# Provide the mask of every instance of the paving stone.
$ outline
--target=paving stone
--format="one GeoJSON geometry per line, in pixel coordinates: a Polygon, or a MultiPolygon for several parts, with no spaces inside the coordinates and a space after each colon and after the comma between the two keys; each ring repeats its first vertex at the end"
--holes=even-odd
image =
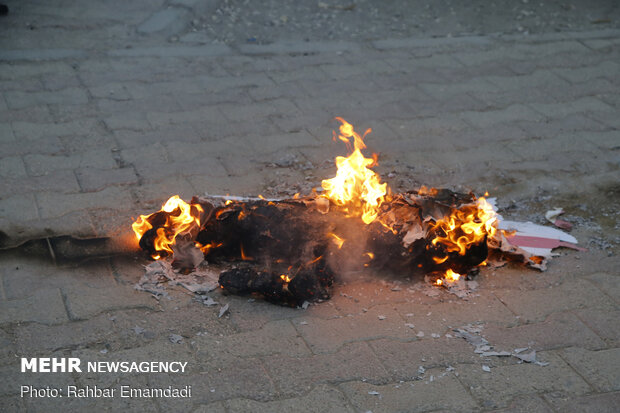
{"type": "Polygon", "coordinates": [[[33,105],[46,104],[82,104],[88,102],[88,97],[84,90],[80,88],[67,88],[62,90],[56,91],[28,92],[12,91],[5,92],[4,95],[10,109],[19,109],[33,105]]]}
{"type": "Polygon", "coordinates": [[[594,351],[590,351],[582,348],[572,347],[560,351],[560,355],[573,367],[595,388],[601,392],[616,391],[620,389],[620,348],[615,348],[606,350],[594,351]]]}
{"type": "Polygon", "coordinates": [[[9,221],[26,221],[38,218],[37,209],[34,197],[30,194],[17,194],[0,199],[0,216],[9,221]]]}
{"type": "Polygon", "coordinates": [[[491,371],[487,372],[482,369],[481,364],[461,365],[456,367],[459,377],[459,381],[468,388],[473,396],[485,409],[506,407],[515,396],[534,393],[557,392],[579,396],[591,392],[591,387],[558,356],[549,352],[537,353],[537,359],[550,364],[544,367],[530,363],[502,365],[494,365],[502,360],[491,360],[487,362],[491,371]]]}
{"type": "Polygon", "coordinates": [[[379,305],[371,308],[365,313],[351,316],[325,320],[310,318],[305,319],[308,324],[299,326],[298,330],[314,353],[320,353],[333,352],[346,343],[384,337],[401,338],[415,338],[415,331],[405,326],[405,322],[395,310],[392,305],[379,305]],[[386,316],[384,320],[379,320],[378,316],[386,316]]]}
{"type": "MultiPolygon", "coordinates": [[[[50,385],[50,376],[46,374],[27,372],[21,373],[21,366],[14,361],[13,364],[0,367],[0,374],[5,379],[0,382],[0,397],[12,395],[20,395],[21,385],[30,385],[36,388],[44,388],[50,385]]],[[[70,373],[61,373],[54,373],[53,382],[55,386],[66,389],[66,385],[75,385],[75,380],[70,373]]],[[[48,353],[45,357],[63,357],[62,353],[48,353]]],[[[28,409],[24,411],[32,411],[28,409]]]]}
{"type": "Polygon", "coordinates": [[[614,76],[613,74],[618,72],[619,66],[617,62],[605,61],[595,66],[589,66],[577,68],[558,68],[553,70],[555,73],[573,83],[589,82],[598,78],[606,78],[612,80],[614,76]]]}
{"type": "Polygon", "coordinates": [[[198,406],[195,410],[192,411],[195,413],[226,413],[227,411],[225,407],[224,406],[223,402],[213,402],[215,403],[210,403],[206,405],[202,405],[198,406]]]}
{"type": "Polygon", "coordinates": [[[133,201],[128,191],[118,187],[108,187],[100,191],[96,192],[69,194],[62,194],[51,192],[40,192],[36,194],[37,202],[42,219],[57,217],[67,214],[74,211],[78,211],[89,208],[118,208],[119,205],[126,207],[133,205],[133,201]]]}
{"type": "Polygon", "coordinates": [[[287,357],[300,356],[308,356],[310,352],[306,345],[290,322],[286,320],[268,322],[257,330],[221,337],[209,335],[202,337],[196,337],[191,344],[196,350],[199,357],[213,358],[225,353],[238,357],[253,357],[269,355],[279,355],[287,357]]]}
{"type": "Polygon", "coordinates": [[[575,282],[566,282],[557,287],[540,289],[535,291],[498,291],[496,294],[512,311],[521,316],[523,321],[528,322],[542,321],[551,313],[580,308],[610,308],[611,304],[610,300],[601,294],[600,290],[587,282],[579,280],[575,282]]]}
{"type": "Polygon", "coordinates": [[[114,325],[108,314],[103,314],[84,321],[72,322],[59,325],[49,326],[44,326],[37,324],[30,324],[18,326],[15,330],[16,343],[22,355],[26,355],[33,357],[38,354],[46,357],[51,352],[66,349],[72,349],[87,346],[94,343],[99,343],[103,344],[112,340],[115,334],[114,329],[114,325]]]}
{"type": "Polygon", "coordinates": [[[27,176],[24,163],[21,157],[15,156],[8,156],[0,158],[0,177],[4,178],[13,179],[27,176]]]}
{"type": "Polygon", "coordinates": [[[146,20],[137,27],[138,32],[149,34],[161,31],[178,21],[182,24],[180,21],[186,12],[184,9],[173,7],[168,7],[153,14],[146,20]]]}
{"type": "Polygon", "coordinates": [[[354,411],[349,405],[347,400],[341,392],[329,386],[323,385],[318,385],[307,394],[296,398],[277,400],[266,402],[258,402],[253,400],[243,399],[234,399],[226,401],[227,411],[232,413],[247,412],[266,413],[279,411],[294,412],[321,413],[327,411],[350,412],[354,411]]]}
{"type": "Polygon", "coordinates": [[[0,143],[5,144],[3,143],[8,143],[15,142],[15,139],[12,128],[10,123],[0,123],[0,143]]]}
{"type": "Polygon", "coordinates": [[[511,413],[552,413],[553,411],[548,405],[543,398],[535,394],[528,394],[530,395],[519,396],[514,399],[508,408],[499,410],[495,410],[494,412],[511,413]]]}
{"type": "Polygon", "coordinates": [[[484,336],[498,349],[510,351],[516,348],[529,347],[538,350],[548,350],[570,346],[577,346],[595,350],[605,348],[605,343],[591,330],[574,315],[569,313],[556,313],[548,317],[543,323],[529,324],[507,328],[491,325],[484,329],[484,336]]]}
{"type": "Polygon", "coordinates": [[[339,386],[351,401],[356,411],[389,412],[399,411],[416,412],[438,411],[444,409],[448,411],[479,411],[479,406],[460,383],[458,379],[452,374],[443,377],[439,377],[443,372],[443,370],[430,370],[425,373],[429,377],[434,374],[435,380],[431,382],[427,381],[409,381],[380,385],[374,385],[369,383],[355,382],[344,383],[339,386]]]}
{"type": "Polygon", "coordinates": [[[22,140],[37,140],[42,138],[46,138],[61,136],[71,136],[80,135],[84,136],[92,134],[105,133],[100,122],[91,118],[86,118],[60,123],[35,123],[24,121],[17,121],[12,123],[15,138],[22,140]]]}
{"type": "Polygon", "coordinates": [[[80,188],[77,182],[74,172],[70,170],[64,170],[60,171],[55,171],[48,174],[35,177],[23,177],[4,180],[0,182],[0,193],[6,194],[17,193],[23,193],[47,191],[57,191],[63,193],[72,193],[79,192],[80,188]]]}
{"type": "MultiPolygon", "coordinates": [[[[133,189],[133,192],[139,203],[144,208],[152,204],[157,211],[172,195],[178,195],[184,200],[188,201],[196,194],[194,188],[184,176],[174,176],[167,178],[151,180],[152,176],[144,176],[150,183],[143,184],[133,189]]],[[[175,165],[180,168],[180,164],[175,165]]],[[[213,178],[214,175],[208,175],[213,178]]],[[[145,214],[145,211],[140,212],[145,214]]],[[[200,169],[198,171],[204,171],[200,169]]]]}
{"type": "Polygon", "coordinates": [[[618,297],[620,297],[620,278],[616,275],[600,272],[602,273],[595,273],[589,276],[588,278],[613,300],[618,301],[618,297]]]}
{"type": "Polygon", "coordinates": [[[281,393],[285,395],[297,395],[305,393],[320,383],[335,383],[345,381],[366,379],[374,382],[385,380],[389,375],[366,343],[352,343],[345,346],[337,353],[304,357],[278,356],[262,357],[263,363],[281,393]]]}
{"type": "Polygon", "coordinates": [[[427,369],[441,367],[447,368],[462,363],[473,363],[480,362],[480,356],[474,353],[470,344],[463,340],[453,335],[453,338],[432,338],[428,330],[424,338],[411,341],[404,341],[389,339],[374,340],[369,342],[375,353],[393,379],[408,381],[419,375],[419,365],[427,369]]]}
{"type": "Polygon", "coordinates": [[[65,322],[68,320],[63,298],[59,289],[52,289],[48,290],[37,290],[30,296],[26,298],[12,300],[0,301],[0,324],[4,324],[26,322],[34,322],[44,324],[55,324],[65,322]]]}
{"type": "Polygon", "coordinates": [[[528,121],[541,121],[543,116],[526,106],[519,104],[514,104],[504,109],[484,112],[463,112],[460,116],[464,121],[478,128],[487,128],[492,126],[498,124],[521,120],[528,121]]]}
{"type": "Polygon", "coordinates": [[[603,112],[615,112],[614,108],[593,97],[584,97],[574,101],[558,103],[531,103],[528,105],[532,108],[548,117],[564,117],[576,113],[603,112]]]}
{"type": "Polygon", "coordinates": [[[552,405],[555,410],[559,412],[576,413],[611,413],[617,411],[618,404],[620,401],[620,392],[609,392],[611,393],[596,394],[577,397],[549,394],[544,396],[548,403],[552,405]]]}
{"type": "Polygon", "coordinates": [[[66,296],[67,306],[70,315],[73,320],[84,320],[106,311],[111,311],[121,309],[143,308],[152,310],[157,308],[157,304],[151,296],[135,290],[132,286],[111,286],[92,288],[87,286],[69,285],[63,288],[63,292],[66,296]]]}
{"type": "Polygon", "coordinates": [[[615,346],[617,346],[620,341],[620,326],[616,321],[620,315],[620,310],[585,309],[574,311],[577,316],[581,320],[600,337],[615,346]]]}
{"type": "Polygon", "coordinates": [[[100,190],[107,186],[123,184],[136,184],[138,180],[134,169],[129,167],[130,168],[110,169],[82,168],[75,171],[75,173],[82,191],[89,192],[100,190]]]}
{"type": "Polygon", "coordinates": [[[83,167],[87,167],[105,169],[111,169],[116,167],[117,165],[109,149],[96,149],[70,155],[41,155],[37,154],[23,156],[29,172],[32,176],[40,176],[55,171],[67,169],[74,169],[83,167]]]}

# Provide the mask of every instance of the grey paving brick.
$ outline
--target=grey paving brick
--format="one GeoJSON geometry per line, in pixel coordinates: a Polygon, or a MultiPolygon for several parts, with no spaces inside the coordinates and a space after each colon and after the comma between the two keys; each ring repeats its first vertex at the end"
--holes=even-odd
{"type": "Polygon", "coordinates": [[[0,143],[6,143],[13,142],[15,141],[15,137],[14,137],[12,128],[10,123],[0,123],[0,143]]]}
{"type": "MultiPolygon", "coordinates": [[[[0,373],[5,379],[0,382],[0,396],[16,395],[20,395],[20,387],[23,383],[27,385],[31,385],[36,388],[44,388],[49,385],[50,381],[49,375],[38,373],[22,373],[19,364],[12,363],[6,366],[0,367],[0,373]]],[[[70,373],[55,373],[56,376],[54,381],[57,386],[66,388],[66,386],[75,384],[75,380],[72,378],[70,373]]],[[[62,357],[62,353],[49,353],[48,357],[62,357]]],[[[26,409],[25,411],[30,411],[26,409]]]]}
{"type": "Polygon", "coordinates": [[[95,98],[105,99],[110,100],[115,102],[120,101],[124,101],[132,98],[124,85],[120,83],[111,83],[109,84],[89,87],[88,89],[90,94],[95,98]]]}
{"type": "MultiPolygon", "coordinates": [[[[225,407],[224,406],[223,402],[213,402],[215,403],[211,403],[204,405],[205,404],[200,405],[193,410],[193,412],[198,413],[227,413],[227,411],[225,407]]],[[[258,407],[252,406],[254,408],[253,409],[258,407]]]]}
{"type": "Polygon", "coordinates": [[[62,91],[69,88],[80,88],[81,84],[80,80],[74,70],[71,72],[49,73],[43,74],[40,78],[42,84],[45,90],[52,91],[62,91]]]}
{"type": "Polygon", "coordinates": [[[10,91],[4,93],[5,98],[9,107],[12,109],[19,109],[33,105],[46,104],[77,104],[86,103],[88,99],[87,95],[83,89],[73,87],[55,91],[28,92],[10,91]]]}
{"type": "Polygon", "coordinates": [[[174,112],[153,112],[147,113],[146,117],[151,125],[155,127],[195,122],[201,122],[216,123],[222,121],[223,113],[224,109],[218,105],[214,105],[194,109],[190,111],[174,112]]]}
{"type": "Polygon", "coordinates": [[[147,294],[137,291],[130,285],[121,286],[113,285],[92,287],[85,285],[67,285],[63,289],[70,317],[74,320],[85,320],[104,312],[122,309],[141,308],[153,310],[157,308],[156,300],[147,294]]]}
{"type": "Polygon", "coordinates": [[[259,55],[300,53],[308,53],[317,52],[322,53],[333,52],[352,51],[359,50],[360,46],[355,43],[342,41],[322,42],[290,41],[277,41],[270,44],[260,45],[254,45],[248,44],[239,46],[240,53],[251,55],[259,55]]]}
{"type": "Polygon", "coordinates": [[[53,73],[71,73],[73,70],[70,63],[62,61],[43,61],[39,62],[0,62],[0,67],[2,67],[2,74],[0,79],[8,80],[12,80],[28,78],[33,78],[44,74],[53,73]]]}
{"type": "Polygon", "coordinates": [[[34,123],[23,121],[13,122],[12,125],[16,139],[33,140],[58,136],[77,135],[86,135],[94,133],[104,133],[101,123],[97,119],[87,118],[61,123],[34,123]]]}
{"type": "Polygon", "coordinates": [[[561,395],[549,394],[544,396],[548,403],[558,412],[577,413],[611,413],[616,411],[620,400],[620,392],[609,392],[611,393],[596,394],[577,397],[561,395]]]}
{"type": "Polygon", "coordinates": [[[85,192],[90,192],[99,190],[104,188],[107,186],[127,184],[135,184],[139,181],[133,168],[107,169],[81,168],[75,171],[75,174],[78,180],[80,188],[85,192]]]}
{"type": "Polygon", "coordinates": [[[493,325],[488,326],[484,331],[484,336],[497,348],[510,351],[515,348],[528,347],[538,350],[548,350],[570,346],[576,346],[596,350],[605,348],[606,344],[591,330],[572,313],[556,313],[548,317],[544,322],[517,326],[510,328],[503,328],[493,325]]]}
{"type": "MultiPolygon", "coordinates": [[[[235,398],[247,398],[259,401],[272,398],[278,393],[272,382],[263,369],[259,360],[251,358],[244,358],[238,359],[226,357],[203,366],[193,366],[192,370],[202,367],[202,371],[191,374],[181,375],[174,375],[160,374],[150,380],[151,385],[165,387],[169,385],[178,386],[192,385],[193,389],[191,402],[203,404],[235,398]]],[[[167,407],[174,410],[174,400],[171,400],[167,407]]],[[[171,355],[172,358],[179,358],[179,355],[171,355]]]]}
{"type": "Polygon", "coordinates": [[[130,130],[142,131],[151,129],[151,126],[147,119],[146,114],[142,113],[126,113],[122,114],[118,113],[107,117],[103,120],[108,129],[115,130],[125,129],[130,130]]]}
{"type": "Polygon", "coordinates": [[[12,300],[0,301],[0,324],[5,324],[33,322],[44,324],[56,324],[66,322],[68,319],[60,289],[44,289],[34,291],[31,296],[25,298],[12,300]]]}
{"type": "Polygon", "coordinates": [[[192,342],[192,347],[196,349],[199,357],[213,358],[225,353],[238,357],[253,357],[271,355],[279,355],[287,357],[297,357],[310,355],[310,351],[293,326],[288,320],[281,320],[267,323],[257,330],[223,337],[212,336],[196,337],[192,342]]]}
{"type": "Polygon", "coordinates": [[[517,396],[506,409],[494,410],[494,412],[511,413],[552,413],[553,411],[541,396],[534,394],[527,394],[529,395],[517,396]]]}
{"type": "Polygon", "coordinates": [[[577,68],[562,68],[554,69],[555,73],[573,83],[589,82],[598,78],[605,78],[613,81],[614,78],[620,69],[620,67],[617,62],[611,61],[605,61],[595,66],[589,66],[577,68]]]}
{"type": "Polygon", "coordinates": [[[74,172],[70,170],[62,170],[60,171],[54,171],[47,174],[35,177],[22,177],[0,180],[0,193],[7,194],[25,193],[47,191],[57,191],[61,193],[73,193],[81,191],[74,172]]]}
{"type": "Polygon", "coordinates": [[[515,104],[503,109],[499,110],[479,112],[475,111],[467,111],[460,114],[461,119],[475,127],[482,128],[486,128],[498,124],[516,121],[540,121],[543,117],[539,113],[524,105],[520,104],[515,104]]]}
{"type": "Polygon", "coordinates": [[[606,392],[620,390],[620,348],[615,348],[606,350],[594,351],[590,351],[582,348],[574,347],[562,350],[560,354],[566,361],[578,371],[580,375],[584,378],[599,391],[606,392]]]}
{"type": "Polygon", "coordinates": [[[7,50],[3,50],[0,54],[0,61],[33,61],[50,60],[73,59],[79,59],[87,56],[86,50],[68,49],[57,48],[55,49],[29,49],[7,50]]]}
{"type": "Polygon", "coordinates": [[[10,221],[14,220],[19,221],[25,221],[35,219],[38,217],[36,205],[34,198],[31,194],[16,194],[3,197],[0,201],[0,217],[10,221]]]}
{"type": "Polygon", "coordinates": [[[99,343],[103,344],[112,340],[115,334],[113,321],[111,321],[109,315],[104,314],[84,321],[71,322],[63,324],[51,326],[44,326],[37,324],[28,324],[19,326],[15,331],[16,341],[18,347],[23,354],[33,357],[39,354],[46,356],[51,352],[63,349],[72,349],[89,345],[95,343],[99,343]]]}
{"type": "Polygon", "coordinates": [[[366,379],[373,381],[385,380],[389,375],[382,366],[366,343],[353,343],[347,345],[337,353],[305,357],[273,356],[263,358],[265,367],[282,393],[286,395],[297,395],[305,393],[319,383],[332,383],[345,381],[366,379]]]}
{"type": "MultiPolygon", "coordinates": [[[[385,339],[375,340],[369,342],[375,353],[387,370],[391,378],[406,381],[411,380],[419,374],[418,370],[420,365],[427,369],[441,367],[447,368],[462,363],[473,363],[480,362],[480,356],[473,352],[470,344],[460,338],[431,338],[428,329],[424,339],[417,339],[413,341],[405,341],[385,339]]],[[[409,323],[415,323],[415,319],[411,319],[409,323]]]]}
{"type": "Polygon", "coordinates": [[[576,152],[586,151],[590,153],[595,153],[600,154],[595,145],[591,144],[588,140],[584,139],[583,134],[567,133],[561,133],[552,138],[544,139],[534,139],[522,140],[508,143],[508,148],[522,158],[530,160],[546,160],[550,155],[558,153],[569,153],[570,149],[574,151],[577,147],[581,148],[576,152]]]}
{"type": "Polygon", "coordinates": [[[610,300],[601,294],[600,290],[584,280],[570,282],[566,282],[557,287],[541,289],[534,291],[499,291],[495,294],[514,312],[522,316],[523,321],[542,321],[548,315],[555,312],[588,307],[595,308],[608,308],[612,305],[610,300]]]}
{"type": "Polygon", "coordinates": [[[17,156],[8,156],[0,158],[0,177],[7,179],[13,179],[22,177],[26,176],[26,172],[24,163],[21,157],[17,156]]]}
{"type": "Polygon", "coordinates": [[[69,194],[62,194],[51,192],[41,192],[36,194],[37,202],[42,219],[58,217],[74,211],[78,211],[89,208],[116,208],[120,205],[127,207],[133,205],[133,201],[128,191],[118,187],[108,187],[100,191],[96,192],[69,194]]]}
{"type": "MultiPolygon", "coordinates": [[[[0,124],[5,123],[7,126],[10,122],[31,121],[35,119],[39,122],[50,123],[54,122],[54,119],[50,112],[48,105],[39,105],[37,106],[31,106],[22,109],[12,110],[0,111],[0,124]]],[[[2,141],[1,137],[0,141],[2,141]]]]}
{"type": "Polygon", "coordinates": [[[374,385],[369,383],[355,382],[344,383],[339,386],[349,398],[357,411],[388,412],[400,411],[417,412],[437,411],[443,409],[450,411],[475,411],[479,409],[478,405],[464,387],[460,384],[458,379],[453,374],[438,378],[446,370],[430,370],[426,372],[427,378],[434,374],[435,380],[431,382],[427,381],[409,381],[380,385],[374,385]]]}
{"type": "Polygon", "coordinates": [[[29,173],[31,176],[40,176],[54,171],[87,167],[105,169],[110,169],[115,168],[117,164],[112,155],[110,149],[97,149],[69,155],[40,155],[36,154],[23,156],[29,173]]]}
{"type": "Polygon", "coordinates": [[[279,411],[285,411],[289,412],[300,411],[311,413],[320,413],[326,411],[353,412],[353,410],[342,393],[332,387],[324,385],[319,385],[305,395],[295,398],[277,400],[266,402],[258,402],[253,400],[243,399],[233,399],[226,402],[227,407],[229,412],[250,412],[265,413],[279,411]]]}
{"type": "Polygon", "coordinates": [[[616,321],[620,315],[620,310],[609,310],[605,311],[600,309],[584,309],[575,312],[576,316],[581,320],[600,337],[615,346],[620,342],[620,326],[616,321]]]}
{"type": "Polygon", "coordinates": [[[391,305],[374,306],[363,314],[326,320],[320,319],[307,319],[308,324],[299,326],[298,331],[310,346],[313,352],[318,353],[333,352],[346,343],[384,337],[410,339],[415,337],[415,331],[405,326],[405,322],[391,305]],[[378,320],[379,315],[387,317],[383,320],[378,320]]]}
{"type": "Polygon", "coordinates": [[[175,57],[215,57],[229,54],[231,49],[227,46],[222,44],[211,44],[201,47],[181,46],[177,45],[173,46],[151,46],[139,47],[110,50],[107,55],[114,57],[164,57],[168,58],[175,57]]]}
{"type": "Polygon", "coordinates": [[[383,50],[398,49],[412,49],[425,48],[435,49],[444,47],[457,48],[464,46],[485,46],[490,45],[494,42],[490,37],[484,36],[461,36],[454,38],[448,37],[426,38],[413,38],[391,39],[377,40],[372,42],[372,44],[375,48],[383,50]]]}
{"type": "Polygon", "coordinates": [[[549,352],[536,354],[538,359],[550,363],[544,367],[527,363],[519,364],[499,365],[500,361],[492,360],[486,362],[490,367],[491,373],[483,371],[481,364],[460,365],[456,368],[459,373],[459,381],[465,385],[481,405],[486,408],[497,408],[507,406],[514,397],[525,394],[535,393],[558,392],[574,395],[582,395],[591,392],[591,387],[558,356],[549,352]]]}
{"type": "Polygon", "coordinates": [[[563,117],[577,113],[602,112],[615,112],[614,108],[604,103],[598,99],[590,97],[584,97],[574,101],[557,103],[531,103],[528,105],[532,108],[548,117],[563,117]]]}
{"type": "Polygon", "coordinates": [[[584,133],[581,135],[583,137],[593,144],[597,146],[602,150],[617,150],[620,146],[620,131],[616,130],[611,131],[584,133]]]}
{"type": "Polygon", "coordinates": [[[157,177],[145,176],[145,180],[152,183],[143,184],[133,190],[141,205],[155,204],[158,210],[170,196],[178,194],[183,199],[189,201],[192,196],[196,195],[193,187],[184,176],[180,176],[162,177],[165,175],[161,175],[157,177]]]}
{"type": "Polygon", "coordinates": [[[158,11],[153,14],[136,28],[140,33],[150,34],[161,31],[174,24],[174,23],[181,24],[182,18],[187,11],[181,8],[169,7],[158,11]]]}

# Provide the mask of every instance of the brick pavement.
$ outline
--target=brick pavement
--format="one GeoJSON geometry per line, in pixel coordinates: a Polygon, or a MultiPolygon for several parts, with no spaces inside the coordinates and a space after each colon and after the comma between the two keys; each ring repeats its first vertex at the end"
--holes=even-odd
{"type": "MultiPolygon", "coordinates": [[[[4,411],[81,411],[91,407],[137,411],[375,411],[612,411],[620,399],[618,302],[618,202],[620,47],[617,30],[530,36],[489,36],[431,39],[384,39],[371,42],[278,42],[268,45],[166,45],[144,42],[131,48],[105,43],[95,50],[82,39],[67,49],[0,49],[0,243],[2,247],[0,281],[0,404],[4,411]],[[446,293],[427,297],[416,280],[401,280],[400,291],[391,291],[395,281],[382,275],[338,283],[332,300],[301,311],[214,293],[216,301],[230,304],[230,314],[218,319],[218,307],[207,307],[174,288],[169,301],[132,290],[146,262],[135,253],[75,264],[51,263],[46,242],[34,242],[19,250],[7,249],[30,239],[113,237],[112,247],[125,250],[131,216],[154,209],[172,193],[186,198],[203,193],[286,195],[309,190],[333,171],[332,158],[344,150],[330,140],[333,116],[341,116],[360,128],[374,128],[367,145],[380,154],[379,172],[398,190],[422,184],[488,191],[498,196],[505,215],[537,220],[550,206],[564,206],[577,224],[573,232],[590,252],[562,254],[543,275],[519,268],[484,269],[479,277],[479,295],[465,302],[446,293]],[[190,371],[184,375],[58,375],[53,377],[19,374],[16,356],[79,356],[86,360],[179,359],[189,361],[190,371]],[[194,385],[193,399],[64,399],[20,399],[16,384],[25,380],[33,384],[194,385]],[[481,357],[451,329],[471,323],[482,326],[482,334],[501,351],[530,346],[548,366],[519,363],[515,358],[481,357]],[[169,342],[170,333],[183,336],[181,343],[169,342]]],[[[185,14],[180,6],[137,19],[142,33],[155,33],[185,14]]]]}

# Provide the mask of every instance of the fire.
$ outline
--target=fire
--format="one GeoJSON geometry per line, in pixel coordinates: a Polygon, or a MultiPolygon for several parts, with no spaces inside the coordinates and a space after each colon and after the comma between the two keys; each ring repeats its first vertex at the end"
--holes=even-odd
{"type": "Polygon", "coordinates": [[[454,270],[448,269],[445,273],[442,278],[438,278],[435,282],[435,285],[440,286],[441,286],[447,283],[448,284],[453,283],[459,280],[462,275],[453,271],[454,270]]]}
{"type": "Polygon", "coordinates": [[[281,276],[280,274],[280,278],[285,282],[288,283],[293,279],[291,278],[287,275],[286,274],[282,274],[281,276]]]}
{"type": "MultiPolygon", "coordinates": [[[[432,240],[432,245],[442,244],[447,252],[458,252],[459,255],[465,255],[469,246],[480,243],[487,237],[493,237],[496,231],[497,221],[496,213],[483,196],[477,199],[476,205],[470,205],[456,209],[448,216],[436,222],[433,229],[437,230],[437,236],[432,240]]],[[[443,261],[438,257],[435,261],[439,263],[443,261]]]]}
{"type": "MultiPolygon", "coordinates": [[[[171,247],[178,235],[191,229],[195,225],[200,227],[200,213],[204,211],[200,205],[193,205],[194,211],[191,205],[180,199],[179,195],[174,195],[168,199],[162,207],[160,211],[166,212],[165,216],[166,222],[158,228],[156,237],[153,244],[156,251],[165,251],[172,253],[173,251],[171,247]]],[[[150,220],[156,214],[142,215],[132,224],[132,228],[139,242],[145,232],[154,227],[150,220]]],[[[160,254],[155,254],[152,258],[157,259],[161,258],[160,254]]]]}
{"type": "Polygon", "coordinates": [[[345,241],[346,240],[333,233],[331,233],[327,235],[329,235],[332,237],[332,241],[335,243],[339,250],[341,248],[345,241]]]}
{"type": "Polygon", "coordinates": [[[381,184],[379,176],[368,167],[376,166],[376,158],[365,158],[361,150],[367,148],[362,139],[372,130],[368,129],[362,137],[354,130],[353,126],[341,118],[336,118],[341,124],[337,138],[345,142],[350,149],[352,137],[354,149],[347,158],[340,156],[336,157],[337,173],[334,178],[323,180],[322,187],[326,191],[324,196],[337,205],[346,208],[350,213],[361,216],[364,223],[369,224],[377,218],[379,209],[385,198],[387,191],[387,183],[381,184]]]}

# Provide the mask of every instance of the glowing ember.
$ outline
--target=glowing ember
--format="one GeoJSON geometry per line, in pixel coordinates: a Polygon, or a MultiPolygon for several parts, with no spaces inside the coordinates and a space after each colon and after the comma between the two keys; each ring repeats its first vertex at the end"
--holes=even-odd
{"type": "MultiPolygon", "coordinates": [[[[468,205],[454,210],[451,214],[436,222],[433,228],[438,235],[432,240],[432,245],[442,244],[447,252],[458,252],[459,255],[465,255],[469,247],[484,241],[487,237],[493,237],[496,231],[497,219],[496,214],[491,205],[487,203],[484,197],[480,197],[477,201],[476,205],[468,205]]],[[[445,261],[444,257],[434,257],[436,264],[445,261]]]]}
{"type": "Polygon", "coordinates": [[[329,235],[332,237],[332,241],[335,243],[339,250],[341,248],[345,241],[346,240],[333,233],[331,233],[327,235],[329,235]]]}
{"type": "Polygon", "coordinates": [[[291,278],[287,275],[286,274],[282,274],[281,276],[280,274],[280,278],[285,282],[288,283],[293,279],[291,278]]]}
{"type": "MultiPolygon", "coordinates": [[[[175,243],[175,240],[178,235],[189,230],[195,225],[200,227],[200,213],[204,211],[200,205],[191,205],[180,199],[178,194],[169,198],[160,211],[168,213],[161,216],[165,218],[163,225],[158,225],[157,235],[153,242],[154,250],[161,251],[173,252],[171,245],[175,243]]],[[[150,218],[157,213],[148,215],[142,215],[132,224],[132,228],[139,241],[146,232],[153,227],[150,222],[150,218]]],[[[161,254],[155,254],[152,256],[155,260],[161,258],[161,254]]]]}
{"type": "Polygon", "coordinates": [[[453,271],[450,269],[448,269],[443,276],[443,278],[440,278],[435,281],[435,285],[441,286],[441,285],[453,283],[459,280],[462,275],[453,271]]]}
{"type": "Polygon", "coordinates": [[[341,124],[337,138],[347,143],[349,149],[352,137],[354,149],[347,158],[340,156],[336,157],[337,173],[334,178],[323,180],[322,187],[326,191],[324,196],[337,205],[342,207],[353,215],[360,215],[364,223],[369,224],[377,218],[380,206],[384,201],[387,190],[387,183],[381,184],[378,175],[368,167],[376,166],[376,159],[364,157],[361,150],[366,148],[363,139],[372,129],[367,130],[363,137],[354,131],[353,126],[340,117],[336,118],[341,124]]]}

